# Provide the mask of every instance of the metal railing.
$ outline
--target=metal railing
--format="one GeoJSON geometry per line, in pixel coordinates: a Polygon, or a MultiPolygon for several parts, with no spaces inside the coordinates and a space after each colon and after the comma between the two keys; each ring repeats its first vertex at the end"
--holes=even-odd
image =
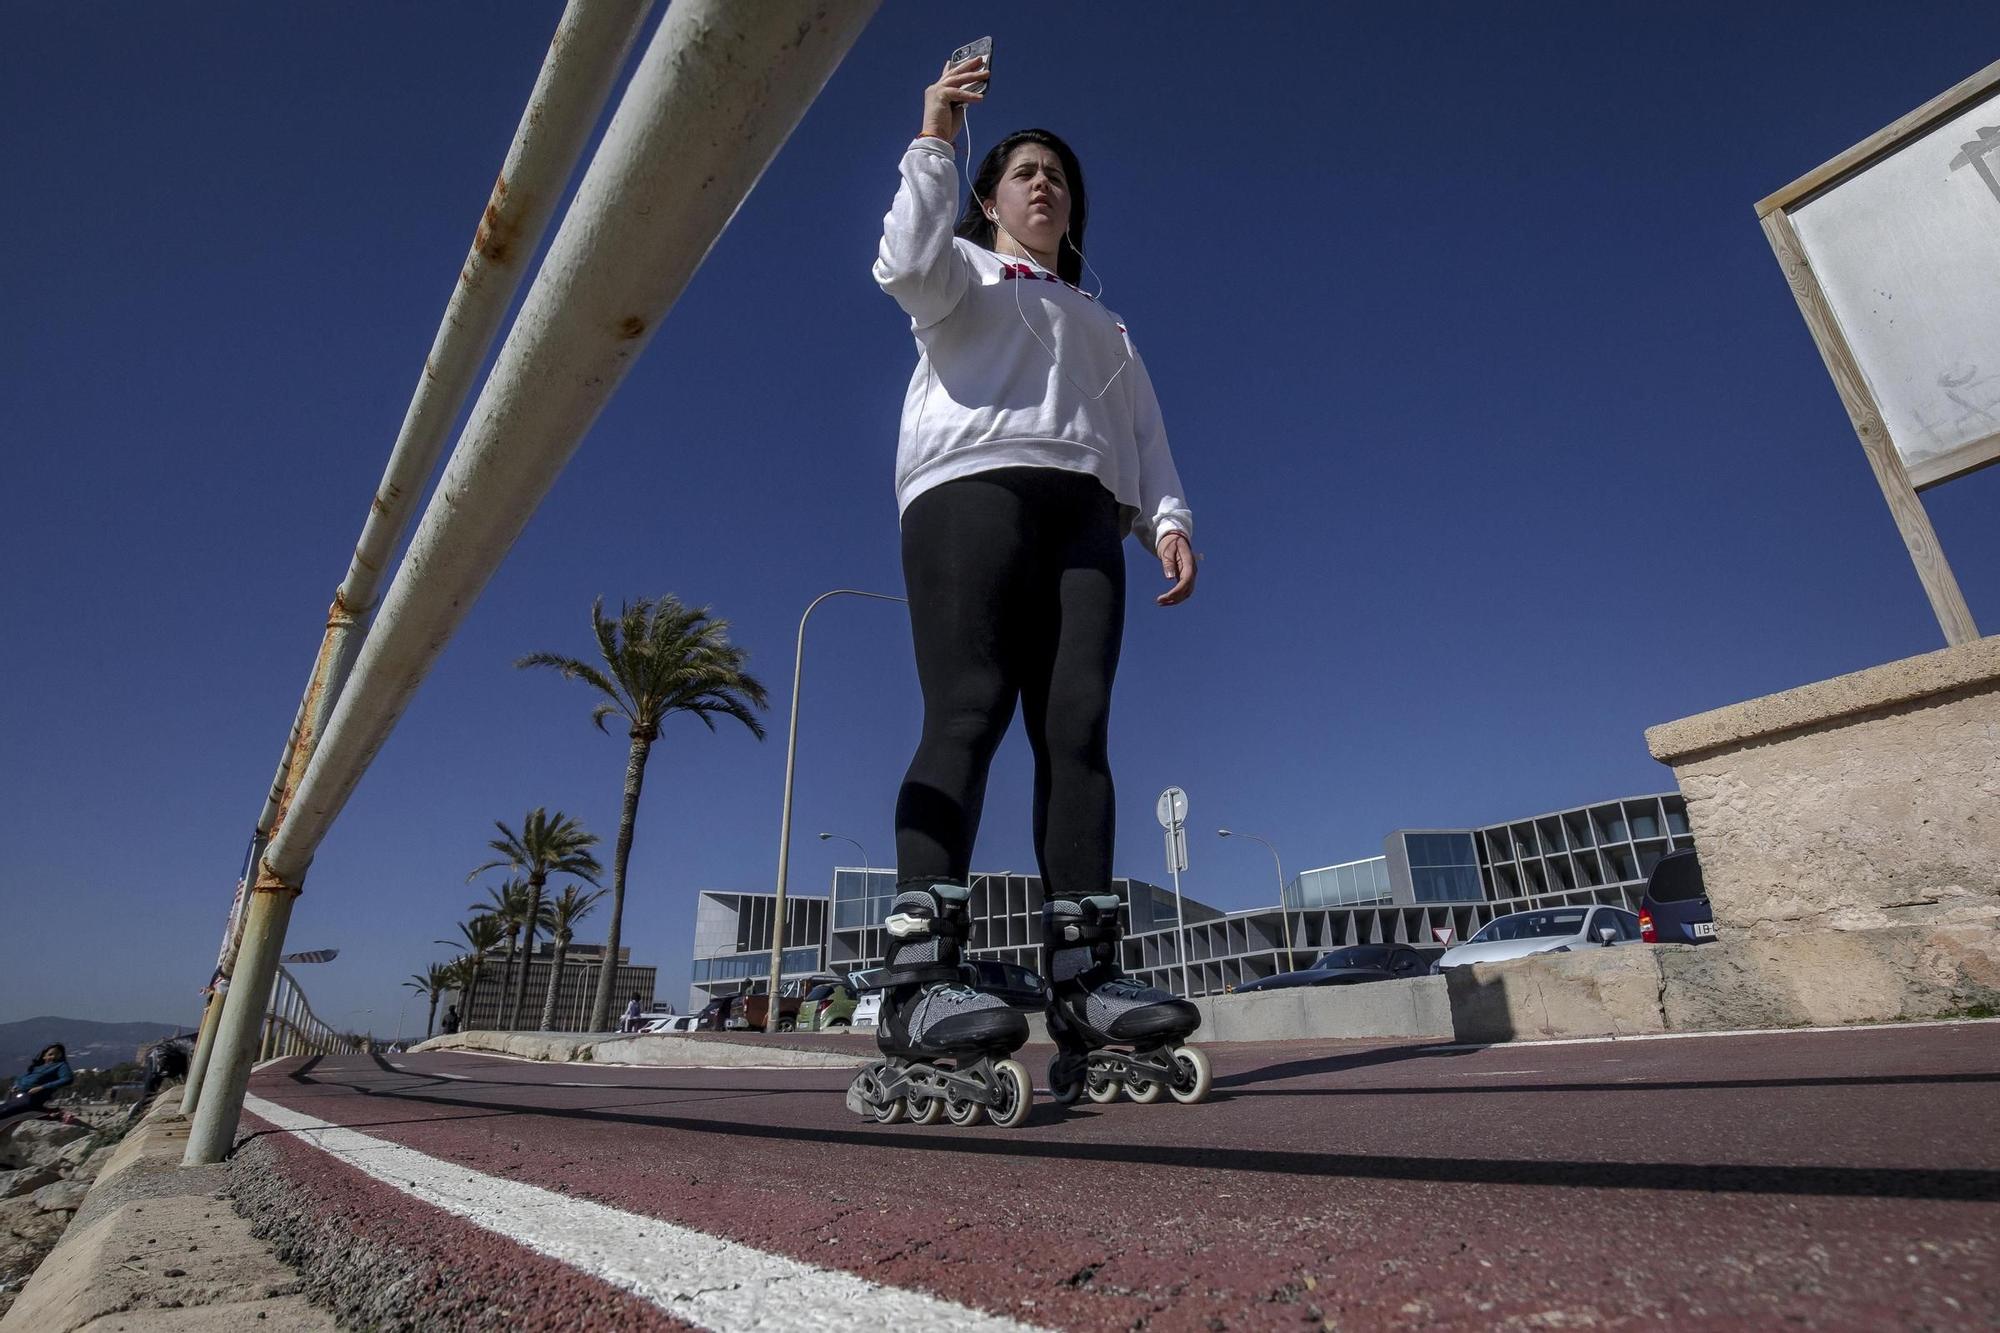
{"type": "MultiPolygon", "coordinates": [[[[208,1009],[185,1106],[194,1113],[185,1160],[191,1166],[219,1161],[232,1144],[246,1086],[293,905],[315,852],[419,686],[550,487],[721,233],[872,16],[879,0],[834,4],[821,0],[678,0],[665,14],[645,49],[453,450],[394,578],[368,625],[375,575],[386,566],[402,521],[375,522],[408,512],[429,469],[392,460],[349,574],[335,598],[274,796],[259,827],[222,971],[231,985],[208,1009]]],[[[609,35],[596,103],[577,101],[579,152],[647,6],[632,0],[571,0],[543,77],[571,47],[562,34],[574,21],[609,35]]],[[[523,265],[539,229],[525,224],[526,205],[560,192],[524,191],[502,172],[460,282],[485,263],[523,265]]],[[[440,370],[434,348],[403,432],[442,440],[460,398],[426,399],[427,386],[440,370]]],[[[455,359],[464,374],[477,370],[490,329],[455,359]]],[[[521,134],[546,119],[543,105],[531,102],[521,134]]],[[[505,299],[480,304],[495,322],[505,314],[505,299]]],[[[464,316],[455,299],[439,339],[464,316]]]]}
{"type": "Polygon", "coordinates": [[[314,1014],[302,989],[288,970],[280,966],[263,1020],[258,1061],[303,1054],[341,1054],[362,1052],[366,1043],[353,1036],[337,1032],[314,1014]]]}

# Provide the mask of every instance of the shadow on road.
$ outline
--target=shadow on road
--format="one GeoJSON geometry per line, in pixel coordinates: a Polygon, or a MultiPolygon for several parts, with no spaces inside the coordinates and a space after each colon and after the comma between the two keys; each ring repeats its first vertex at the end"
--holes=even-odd
{"type": "MultiPolygon", "coordinates": [[[[1357,1154],[1249,1148],[1051,1141],[1019,1130],[981,1133],[945,1128],[917,1131],[879,1127],[840,1128],[829,1124],[811,1131],[815,1142],[895,1151],[987,1155],[1016,1159],[1179,1167],[1194,1171],[1242,1171],[1291,1175],[1436,1183],[1511,1184],[1593,1189],[1634,1189],[1706,1193],[1885,1198],[1982,1202],[2000,1201],[2000,1170],[1545,1160],[1357,1154]]],[[[716,1121],[611,1108],[554,1108],[470,1096],[442,1097],[411,1090],[376,1088],[329,1078],[303,1081],[363,1093],[385,1101],[406,1101],[488,1113],[480,1118],[513,1115],[629,1125],[776,1143],[794,1143],[802,1132],[795,1126],[716,1121]]],[[[1061,1107],[1038,1102],[1030,1124],[1046,1124],[1066,1117],[1061,1107]]]]}

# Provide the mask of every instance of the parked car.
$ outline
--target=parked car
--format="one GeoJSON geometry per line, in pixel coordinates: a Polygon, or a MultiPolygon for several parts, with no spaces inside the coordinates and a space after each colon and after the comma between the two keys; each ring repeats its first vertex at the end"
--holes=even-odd
{"type": "Polygon", "coordinates": [[[1638,916],[1641,937],[1643,941],[1698,944],[1714,941],[1716,934],[1713,914],[1694,849],[1671,852],[1657,862],[1649,878],[1638,916]]]}
{"type": "Polygon", "coordinates": [[[799,1031],[822,1031],[849,1026],[859,997],[845,979],[836,979],[816,985],[805,995],[798,1010],[796,1025],[799,1031]]]}
{"type": "MultiPolygon", "coordinates": [[[[778,1030],[782,1032],[795,1030],[799,1012],[806,994],[819,985],[840,980],[831,974],[817,976],[783,982],[779,994],[778,1030]]],[[[761,980],[752,983],[749,992],[739,997],[742,1001],[737,1013],[743,1021],[735,1025],[758,1031],[767,1030],[769,981],[761,980]]]]}
{"type": "Polygon", "coordinates": [[[1607,946],[1640,941],[1639,920],[1633,912],[1607,906],[1580,905],[1529,910],[1495,918],[1466,942],[1446,951],[1434,964],[1438,971],[1469,964],[1500,962],[1539,953],[1567,952],[1578,948],[1607,946]]]}
{"type": "Polygon", "coordinates": [[[1356,945],[1330,951],[1321,955],[1307,968],[1280,973],[1237,986],[1235,993],[1258,992],[1305,986],[1347,985],[1426,975],[1431,969],[1431,957],[1409,945],[1356,945]]]}
{"type": "Polygon", "coordinates": [[[719,996],[710,1000],[695,1017],[694,1030],[709,1031],[722,1031],[728,1026],[732,1012],[736,1007],[737,996],[719,996]]]}
{"type": "Polygon", "coordinates": [[[858,995],[856,1006],[849,1020],[852,1028],[872,1028],[878,1025],[883,994],[880,990],[863,992],[858,995]]]}
{"type": "Polygon", "coordinates": [[[644,1034],[681,1033],[695,1030],[699,1015],[681,1015],[657,1018],[641,1027],[640,1032],[644,1034]]]}

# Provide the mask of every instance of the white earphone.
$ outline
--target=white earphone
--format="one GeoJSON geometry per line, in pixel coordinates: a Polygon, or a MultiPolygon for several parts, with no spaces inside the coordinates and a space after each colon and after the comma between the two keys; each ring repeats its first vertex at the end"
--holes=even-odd
{"type": "MultiPolygon", "coordinates": [[[[1021,285],[1015,284],[1017,311],[1022,322],[1056,367],[1076,390],[1092,401],[1100,400],[1130,365],[1131,356],[1122,354],[1120,365],[1098,390],[1093,392],[1075,380],[1053,349],[1029,321],[1021,302],[1021,285]]],[[[969,172],[969,164],[972,151],[968,112],[964,117],[966,144],[966,162],[962,168],[965,173],[968,193],[979,202],[987,219],[1012,240],[1039,267],[1026,246],[999,220],[997,205],[990,204],[974,187],[969,172]]],[[[1074,250],[1097,283],[1097,292],[1085,294],[1102,308],[1103,283],[1087,256],[1069,236],[1066,228],[1062,239],[1074,250]]]]}

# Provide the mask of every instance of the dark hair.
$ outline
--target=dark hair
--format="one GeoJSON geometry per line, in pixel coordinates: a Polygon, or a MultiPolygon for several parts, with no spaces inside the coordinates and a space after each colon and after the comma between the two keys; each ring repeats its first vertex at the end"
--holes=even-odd
{"type": "Polygon", "coordinates": [[[60,1043],[48,1043],[36,1056],[33,1067],[42,1063],[42,1057],[52,1050],[56,1053],[57,1059],[63,1061],[67,1060],[66,1048],[60,1043]]]}
{"type": "Polygon", "coordinates": [[[1023,144],[1038,144],[1056,153],[1067,181],[1071,207],[1068,229],[1057,254],[1057,274],[1074,287],[1082,284],[1082,247],[1088,216],[1087,193],[1080,161],[1063,139],[1044,129],[1032,128],[1014,132],[1001,139],[984,157],[972,181],[972,190],[953,233],[990,250],[995,249],[996,224],[987,217],[979,201],[991,198],[1013,150],[1023,144]]]}

